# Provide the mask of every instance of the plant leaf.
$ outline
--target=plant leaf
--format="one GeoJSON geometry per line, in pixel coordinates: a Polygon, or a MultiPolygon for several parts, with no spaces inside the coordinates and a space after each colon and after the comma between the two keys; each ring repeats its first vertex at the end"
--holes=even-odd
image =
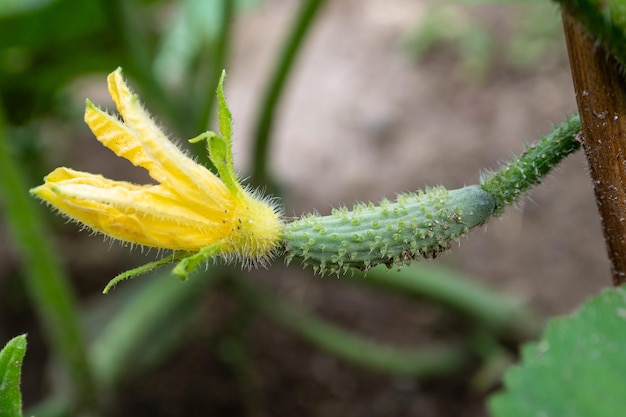
{"type": "Polygon", "coordinates": [[[217,90],[218,112],[218,118],[220,130],[221,135],[225,138],[228,143],[229,148],[232,142],[232,115],[227,103],[225,96],[224,89],[224,83],[226,76],[225,70],[223,70],[219,80],[217,90]]]}
{"type": "Polygon", "coordinates": [[[214,134],[208,137],[208,147],[210,159],[218,171],[220,177],[229,190],[234,193],[240,192],[241,188],[234,166],[232,150],[232,115],[226,101],[223,87],[226,75],[226,71],[222,71],[217,88],[218,118],[220,131],[221,135],[214,134]]]}
{"type": "Polygon", "coordinates": [[[608,290],[589,300],[572,316],[557,318],[550,321],[540,342],[527,345],[522,349],[522,363],[508,371],[505,376],[505,391],[492,397],[489,404],[492,414],[497,417],[537,416],[600,417],[611,417],[622,415],[626,409],[626,306],[626,288],[622,287],[608,290]]]}
{"type": "Polygon", "coordinates": [[[20,388],[21,368],[26,349],[26,336],[22,335],[14,338],[7,343],[0,353],[0,416],[5,417],[18,417],[22,416],[22,404],[20,388]]]}

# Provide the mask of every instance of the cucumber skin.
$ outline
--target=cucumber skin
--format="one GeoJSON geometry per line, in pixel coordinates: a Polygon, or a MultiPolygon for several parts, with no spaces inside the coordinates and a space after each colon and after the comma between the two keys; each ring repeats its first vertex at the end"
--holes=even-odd
{"type": "Polygon", "coordinates": [[[457,241],[472,228],[486,222],[494,212],[495,202],[493,196],[476,185],[449,191],[442,187],[436,187],[415,193],[399,194],[394,202],[384,199],[378,204],[357,204],[350,212],[347,208],[334,209],[331,215],[325,216],[310,214],[287,224],[283,232],[285,256],[287,264],[297,259],[307,266],[311,266],[317,274],[342,274],[353,268],[366,271],[375,265],[384,264],[389,267],[405,265],[418,258],[433,258],[450,247],[452,241],[457,241]]]}

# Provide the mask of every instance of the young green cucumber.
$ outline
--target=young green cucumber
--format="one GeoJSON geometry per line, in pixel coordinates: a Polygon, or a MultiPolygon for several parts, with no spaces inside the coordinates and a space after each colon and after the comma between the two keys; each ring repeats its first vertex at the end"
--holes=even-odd
{"type": "Polygon", "coordinates": [[[284,231],[285,258],[288,263],[296,259],[312,267],[319,274],[338,274],[347,272],[351,268],[366,270],[378,264],[385,264],[389,267],[405,265],[420,257],[433,258],[450,247],[451,241],[457,241],[473,227],[484,223],[493,214],[495,203],[493,196],[476,185],[449,191],[440,186],[415,193],[399,194],[396,201],[382,200],[379,205],[369,204],[356,204],[352,210],[344,208],[334,209],[331,215],[325,216],[310,214],[287,224],[284,231]]]}

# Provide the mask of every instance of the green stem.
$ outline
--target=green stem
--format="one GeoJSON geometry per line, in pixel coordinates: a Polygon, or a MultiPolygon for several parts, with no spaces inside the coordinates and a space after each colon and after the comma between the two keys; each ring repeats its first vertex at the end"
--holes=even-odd
{"type": "Polygon", "coordinates": [[[423,298],[436,303],[475,321],[481,328],[488,329],[502,336],[510,336],[520,339],[526,339],[537,335],[539,328],[539,323],[536,316],[522,305],[518,300],[494,293],[464,276],[459,276],[452,271],[442,267],[415,265],[395,271],[379,267],[371,269],[364,278],[355,282],[372,286],[413,298],[423,298]]]}
{"type": "MultiPolygon", "coordinates": [[[[232,22],[235,8],[234,0],[221,0],[221,10],[220,27],[214,52],[208,61],[199,66],[194,75],[190,75],[190,77],[196,78],[197,83],[189,83],[190,90],[188,94],[189,97],[196,97],[194,107],[199,109],[196,113],[193,132],[205,132],[208,128],[215,109],[215,92],[218,87],[223,71],[226,69],[231,35],[232,22]],[[200,93],[195,92],[200,89],[200,93]],[[201,77],[206,79],[198,79],[201,77]]],[[[207,146],[202,142],[190,142],[189,147],[201,164],[209,168],[214,167],[207,151],[207,146]]]]}
{"type": "Polygon", "coordinates": [[[468,355],[466,351],[457,348],[441,347],[434,349],[419,349],[403,350],[375,342],[358,335],[342,329],[314,316],[295,306],[271,296],[239,279],[233,278],[229,282],[235,285],[235,291],[260,312],[311,343],[345,360],[371,369],[393,374],[410,375],[416,377],[440,375],[455,371],[468,362],[468,355]]]}
{"type": "Polygon", "coordinates": [[[583,0],[554,0],[565,10],[587,29],[587,30],[594,38],[602,43],[615,57],[622,65],[622,67],[626,66],[626,8],[623,1],[583,0]]]}
{"type": "Polygon", "coordinates": [[[254,136],[254,159],[252,177],[253,183],[266,185],[269,183],[267,173],[267,165],[270,142],[270,135],[275,117],[276,108],[284,89],[289,74],[306,35],[311,27],[321,7],[327,0],[309,0],[302,3],[301,7],[283,47],[273,70],[272,75],[263,95],[256,121],[256,126],[254,136]]]}
{"type": "Polygon", "coordinates": [[[97,401],[96,388],[87,356],[75,298],[67,278],[59,264],[56,256],[49,243],[43,222],[34,204],[14,158],[9,154],[7,138],[0,114],[0,195],[2,195],[4,214],[9,231],[22,259],[27,290],[54,352],[60,356],[67,367],[77,399],[78,408],[95,410],[97,401]]]}
{"type": "Polygon", "coordinates": [[[489,172],[482,177],[481,184],[482,189],[490,193],[496,201],[494,216],[502,213],[505,207],[518,201],[519,197],[533,186],[541,183],[544,177],[567,156],[580,148],[581,144],[576,138],[581,128],[579,115],[574,115],[558,126],[549,134],[543,137],[537,142],[527,147],[525,151],[514,160],[504,165],[496,172],[489,172]]]}
{"type": "MultiPolygon", "coordinates": [[[[216,43],[215,52],[211,58],[211,66],[209,76],[209,87],[203,93],[200,102],[198,106],[199,110],[194,132],[202,132],[207,130],[215,108],[215,93],[223,71],[226,67],[231,36],[232,21],[234,13],[234,0],[221,0],[222,10],[220,22],[220,29],[216,43]]],[[[206,152],[206,147],[202,144],[192,146],[203,163],[211,163],[206,152]]]]}

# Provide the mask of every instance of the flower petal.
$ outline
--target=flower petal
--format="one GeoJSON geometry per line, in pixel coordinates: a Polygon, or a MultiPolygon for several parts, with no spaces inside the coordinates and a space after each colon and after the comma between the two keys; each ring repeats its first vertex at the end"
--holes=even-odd
{"type": "Polygon", "coordinates": [[[227,198],[227,190],[223,183],[210,171],[187,158],[187,163],[195,170],[195,175],[204,176],[204,183],[208,186],[213,187],[214,192],[210,194],[201,193],[184,179],[174,177],[165,170],[159,161],[153,158],[147,153],[140,139],[134,131],[117,119],[87,101],[85,113],[85,121],[101,143],[110,149],[117,155],[126,159],[135,165],[147,169],[152,178],[171,189],[183,198],[208,207],[223,209],[223,200],[227,198]]]}
{"type": "Polygon", "coordinates": [[[196,163],[191,159],[167,138],[154,122],[147,111],[143,108],[137,97],[129,88],[123,79],[121,69],[119,68],[108,76],[109,91],[126,125],[134,134],[136,139],[143,149],[142,157],[144,155],[161,169],[155,171],[155,179],[178,193],[184,192],[190,198],[204,200],[209,196],[219,194],[223,197],[228,196],[228,191],[222,182],[206,168],[196,163]]]}
{"type": "Polygon", "coordinates": [[[66,168],[58,168],[46,177],[44,184],[32,190],[33,194],[57,208],[61,212],[97,231],[116,239],[153,247],[190,251],[197,251],[203,247],[223,241],[231,229],[229,213],[220,209],[206,210],[200,206],[201,211],[192,206],[178,204],[179,197],[168,189],[160,185],[137,185],[126,182],[109,180],[103,176],[76,171],[66,168]]]}
{"type": "Polygon", "coordinates": [[[118,156],[126,159],[136,166],[144,168],[149,172],[151,177],[162,184],[167,178],[167,174],[163,170],[160,164],[149,156],[145,151],[136,133],[123,124],[120,120],[97,107],[91,101],[87,100],[84,119],[98,140],[105,146],[110,149],[118,156]]]}

